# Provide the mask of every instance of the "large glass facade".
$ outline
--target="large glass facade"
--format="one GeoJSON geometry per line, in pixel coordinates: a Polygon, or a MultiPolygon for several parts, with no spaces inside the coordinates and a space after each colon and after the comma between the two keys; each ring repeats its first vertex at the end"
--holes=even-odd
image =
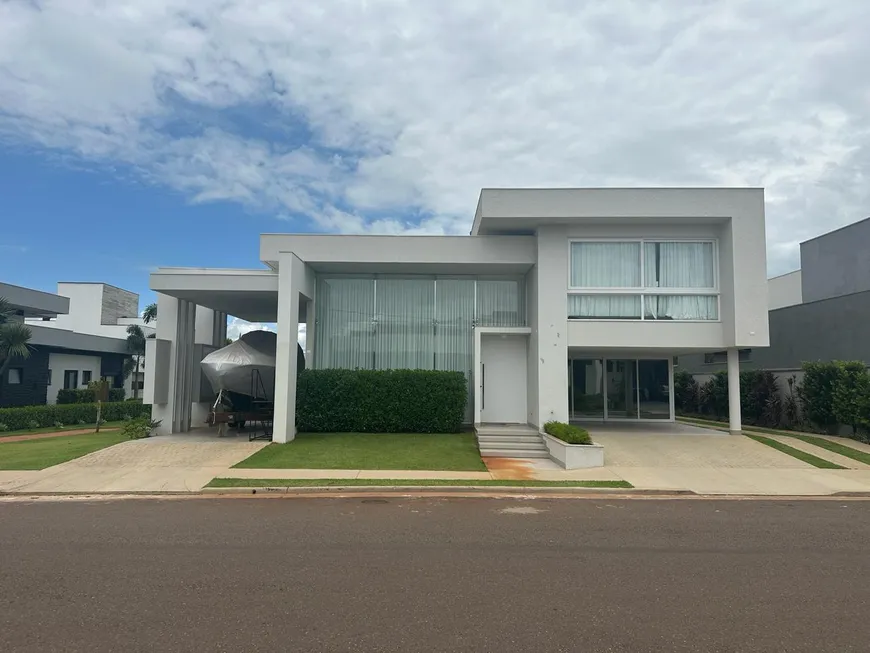
{"type": "Polygon", "coordinates": [[[430,277],[338,277],[324,276],[318,278],[315,302],[316,325],[314,343],[314,368],[384,369],[430,369],[460,371],[467,375],[469,396],[466,418],[471,421],[473,389],[473,339],[475,326],[517,327],[526,325],[524,282],[522,278],[430,277]]]}
{"type": "Polygon", "coordinates": [[[568,359],[569,373],[569,414],[572,420],[596,419],[614,420],[630,420],[671,419],[670,396],[671,383],[668,359],[568,359]]]}

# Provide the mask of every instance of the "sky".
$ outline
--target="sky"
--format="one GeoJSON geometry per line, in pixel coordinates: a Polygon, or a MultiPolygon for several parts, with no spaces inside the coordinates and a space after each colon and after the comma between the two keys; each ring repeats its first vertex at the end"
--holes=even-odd
{"type": "MultiPolygon", "coordinates": [[[[2,0],[0,15],[0,281],[52,291],[57,281],[103,281],[140,293],[143,306],[153,299],[147,275],[158,266],[258,267],[258,234],[267,232],[467,234],[481,187],[762,186],[766,189],[768,269],[771,276],[799,268],[799,242],[870,215],[870,38],[870,3],[865,0],[440,0],[213,0],[2,0]]],[[[233,334],[251,328],[238,322],[233,334]]]]}

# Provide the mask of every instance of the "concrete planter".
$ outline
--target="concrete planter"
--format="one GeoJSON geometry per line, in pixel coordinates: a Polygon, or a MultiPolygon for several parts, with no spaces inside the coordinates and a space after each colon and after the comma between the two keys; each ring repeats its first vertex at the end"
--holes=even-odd
{"type": "Polygon", "coordinates": [[[566,469],[575,469],[599,467],[604,466],[604,446],[593,442],[589,445],[582,445],[568,444],[563,441],[548,434],[541,432],[542,437],[548,450],[550,458],[566,469]]]}

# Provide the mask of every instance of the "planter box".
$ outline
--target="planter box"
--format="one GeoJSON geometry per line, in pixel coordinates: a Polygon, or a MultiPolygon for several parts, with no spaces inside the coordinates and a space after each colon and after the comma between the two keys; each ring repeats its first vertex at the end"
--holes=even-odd
{"type": "Polygon", "coordinates": [[[593,443],[589,445],[582,445],[568,444],[561,440],[542,432],[541,435],[548,449],[550,457],[566,469],[574,469],[600,467],[604,466],[604,445],[593,443]]]}

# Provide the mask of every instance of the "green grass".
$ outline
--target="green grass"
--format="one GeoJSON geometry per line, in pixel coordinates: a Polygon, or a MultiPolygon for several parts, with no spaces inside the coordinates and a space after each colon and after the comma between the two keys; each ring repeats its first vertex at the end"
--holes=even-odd
{"type": "Polygon", "coordinates": [[[818,468],[829,469],[846,469],[841,466],[813,455],[792,447],[788,445],[764,436],[746,433],[745,436],[758,442],[764,444],[805,462],[818,468]]]}
{"type": "MultiPolygon", "coordinates": [[[[21,435],[49,433],[61,433],[66,431],[90,429],[96,429],[96,423],[89,423],[80,425],[73,424],[60,427],[48,427],[33,429],[23,429],[11,431],[6,431],[0,432],[0,440],[5,437],[21,435]]],[[[103,422],[101,429],[107,429],[120,428],[125,423],[122,421],[115,421],[111,422],[103,422]]]]}
{"type": "Polygon", "coordinates": [[[870,465],[870,453],[854,449],[843,444],[815,436],[789,433],[782,433],[788,437],[792,437],[827,450],[841,455],[862,463],[870,465]]]}
{"type": "Polygon", "coordinates": [[[244,487],[335,487],[358,486],[409,486],[413,487],[426,486],[481,486],[504,487],[573,487],[596,488],[634,488],[628,481],[547,481],[525,480],[466,480],[442,479],[273,479],[215,478],[205,487],[221,488],[244,487]]]}
{"type": "Polygon", "coordinates": [[[0,442],[0,470],[41,470],[82,456],[118,443],[127,439],[118,431],[103,433],[51,438],[4,443],[0,442]]]}
{"type": "Polygon", "coordinates": [[[487,471],[480,457],[474,433],[437,434],[303,433],[298,435],[294,441],[286,444],[271,444],[234,466],[239,468],[335,469],[407,470],[487,471]]]}

